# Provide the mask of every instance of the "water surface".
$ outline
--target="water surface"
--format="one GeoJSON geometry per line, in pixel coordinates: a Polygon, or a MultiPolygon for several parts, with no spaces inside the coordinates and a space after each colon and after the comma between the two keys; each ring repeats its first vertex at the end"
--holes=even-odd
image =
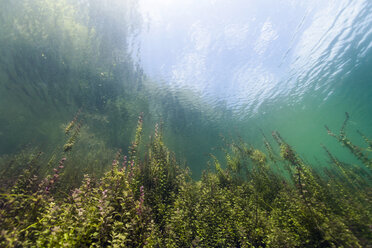
{"type": "MultiPolygon", "coordinates": [[[[371,69],[372,25],[372,5],[370,1],[217,1],[165,1],[141,0],[140,9],[144,19],[144,28],[138,38],[140,51],[139,60],[144,70],[158,87],[159,95],[164,90],[172,92],[167,96],[177,98],[183,105],[201,112],[204,117],[212,120],[215,129],[224,135],[237,135],[247,138],[252,144],[261,144],[260,129],[269,134],[273,130],[277,130],[304,155],[311,159],[315,156],[322,157],[321,143],[331,146],[335,145],[326,134],[324,123],[338,132],[345,116],[344,111],[351,115],[350,131],[352,136],[356,128],[372,133],[372,76],[371,69]]],[[[198,137],[191,134],[186,137],[176,137],[175,143],[181,144],[198,137]]],[[[214,147],[216,141],[211,140],[203,150],[206,154],[209,148],[214,147]]],[[[193,126],[193,119],[187,119],[188,125],[193,126]]],[[[343,156],[345,152],[339,151],[338,155],[343,156]]],[[[200,149],[196,147],[194,153],[200,149]]]]}

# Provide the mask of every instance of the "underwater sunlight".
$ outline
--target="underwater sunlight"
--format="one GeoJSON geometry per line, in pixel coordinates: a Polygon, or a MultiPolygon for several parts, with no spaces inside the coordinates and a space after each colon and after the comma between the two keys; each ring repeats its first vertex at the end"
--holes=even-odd
{"type": "Polygon", "coordinates": [[[2,0],[0,11],[0,247],[302,247],[372,247],[372,2],[368,0],[297,1],[251,0],[188,0],[2,0]]]}

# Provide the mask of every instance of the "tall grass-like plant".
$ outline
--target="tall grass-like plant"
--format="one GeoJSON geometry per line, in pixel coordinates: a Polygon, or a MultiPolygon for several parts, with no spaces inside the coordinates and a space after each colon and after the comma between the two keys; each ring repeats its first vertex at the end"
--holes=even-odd
{"type": "MultiPolygon", "coordinates": [[[[100,177],[85,175],[80,185],[73,189],[66,187],[65,172],[73,163],[73,154],[79,146],[67,151],[61,151],[64,155],[58,162],[50,159],[52,165],[50,176],[42,177],[37,172],[43,157],[40,152],[26,159],[24,155],[13,158],[27,163],[23,171],[11,186],[1,187],[0,202],[0,243],[2,247],[211,247],[366,247],[371,245],[370,223],[372,219],[369,171],[365,168],[361,171],[340,161],[325,147],[330,160],[326,173],[318,172],[298,154],[276,131],[272,134],[279,146],[273,147],[265,137],[268,155],[242,141],[232,142],[225,148],[225,161],[220,161],[213,155],[209,167],[198,181],[192,180],[188,170],[181,167],[173,154],[164,143],[161,130],[157,124],[148,145],[142,145],[142,119],[140,116],[133,143],[129,148],[129,157],[119,150],[107,166],[107,171],[100,177]],[[288,174],[282,174],[284,168],[288,174]]],[[[73,136],[77,126],[68,132],[73,136]]]]}

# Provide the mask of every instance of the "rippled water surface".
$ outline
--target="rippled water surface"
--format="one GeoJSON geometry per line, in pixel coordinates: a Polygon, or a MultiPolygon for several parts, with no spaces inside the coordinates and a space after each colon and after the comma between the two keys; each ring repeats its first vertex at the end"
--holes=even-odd
{"type": "Polygon", "coordinates": [[[0,247],[59,247],[60,243],[68,247],[169,247],[372,247],[372,174],[372,0],[4,0],[0,0],[0,247]]]}
{"type": "MultiPolygon", "coordinates": [[[[370,134],[372,130],[372,60],[372,1],[244,1],[166,1],[142,0],[140,6],[145,28],[138,37],[140,53],[138,58],[145,71],[158,87],[159,94],[166,90],[169,97],[174,97],[187,107],[203,113],[205,118],[211,118],[215,129],[223,135],[237,135],[246,137],[254,144],[261,144],[260,129],[269,134],[273,130],[279,130],[285,138],[306,156],[324,156],[319,144],[333,145],[324,128],[325,123],[337,132],[344,119],[344,111],[351,115],[350,131],[352,136],[353,126],[370,134]]],[[[192,133],[178,139],[183,144],[194,137],[192,133]]],[[[192,127],[193,119],[182,120],[192,127]]],[[[206,145],[212,148],[215,143],[211,142],[206,145]]]]}

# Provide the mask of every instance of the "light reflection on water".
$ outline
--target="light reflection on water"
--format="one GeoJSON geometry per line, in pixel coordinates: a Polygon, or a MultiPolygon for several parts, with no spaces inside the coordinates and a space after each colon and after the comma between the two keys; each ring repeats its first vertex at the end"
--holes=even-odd
{"type": "Polygon", "coordinates": [[[201,4],[195,1],[164,1],[142,0],[140,5],[147,29],[141,34],[141,61],[146,73],[155,78],[165,80],[171,87],[191,89],[212,104],[217,103],[216,99],[224,99],[232,109],[243,111],[247,114],[256,113],[259,107],[267,101],[274,101],[284,96],[291,96],[298,101],[310,90],[320,91],[324,90],[329,97],[329,86],[341,75],[349,74],[368,53],[371,41],[371,5],[366,1],[335,1],[331,2],[317,1],[298,2],[288,1],[205,1],[201,4]]]}
{"type": "Polygon", "coordinates": [[[259,143],[260,139],[257,129],[262,128],[268,131],[278,129],[303,152],[319,152],[319,143],[326,143],[323,125],[327,123],[337,129],[342,121],[345,111],[349,111],[357,126],[371,133],[372,116],[370,112],[372,99],[370,64],[372,33],[372,4],[369,0],[343,1],[221,1],[216,0],[202,1],[168,1],[140,0],[140,9],[143,16],[145,29],[138,38],[140,46],[140,62],[145,72],[152,80],[152,84],[158,84],[157,90],[170,92],[186,106],[200,110],[210,118],[215,119],[214,125],[219,126],[221,133],[235,132],[259,143]],[[232,115],[218,113],[218,111],[231,111],[232,115]],[[194,94],[184,94],[185,90],[194,94]]]}

